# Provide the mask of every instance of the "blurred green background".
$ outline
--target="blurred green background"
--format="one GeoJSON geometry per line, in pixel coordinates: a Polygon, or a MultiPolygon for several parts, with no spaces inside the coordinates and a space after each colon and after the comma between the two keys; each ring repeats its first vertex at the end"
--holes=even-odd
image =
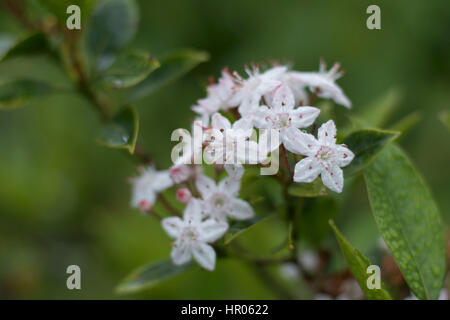
{"type": "MultiPolygon", "coordinates": [[[[271,59],[293,62],[297,70],[317,70],[320,56],[330,63],[340,61],[347,74],[338,81],[353,103],[357,113],[392,88],[398,88],[403,95],[392,123],[417,110],[423,118],[401,141],[431,188],[447,226],[450,220],[450,134],[438,118],[439,112],[450,109],[450,4],[448,0],[418,1],[324,1],[268,1],[244,0],[215,1],[185,0],[148,1],[140,0],[140,28],[132,46],[148,51],[157,56],[178,48],[191,47],[209,52],[212,59],[184,77],[137,104],[140,115],[139,143],[153,154],[162,168],[170,167],[171,131],[180,127],[189,128],[194,115],[189,107],[205,94],[204,87],[210,74],[217,77],[224,66],[240,70],[243,64],[271,59]],[[381,8],[382,30],[366,29],[366,7],[377,3],[381,8]]],[[[66,92],[40,100],[24,108],[0,113],[0,298],[89,299],[93,298],[204,299],[259,299],[276,297],[245,264],[234,260],[219,261],[215,273],[195,268],[144,293],[127,296],[114,295],[114,288],[130,271],[147,262],[167,257],[170,251],[169,240],[155,220],[129,208],[130,189],[127,178],[136,174],[135,164],[124,153],[98,146],[94,141],[99,125],[98,116],[88,102],[74,94],[66,92]],[[66,290],[66,266],[78,264],[82,271],[82,291],[66,290]]],[[[367,252],[376,245],[378,234],[368,206],[364,186],[361,182],[348,203],[340,209],[338,223],[355,246],[367,252]]],[[[45,57],[10,60],[0,66],[0,81],[25,75],[63,85],[68,83],[67,77],[45,57]]],[[[267,221],[242,237],[257,251],[265,253],[283,240],[284,226],[267,221]]],[[[25,33],[1,7],[0,12],[0,35],[25,33]]]]}

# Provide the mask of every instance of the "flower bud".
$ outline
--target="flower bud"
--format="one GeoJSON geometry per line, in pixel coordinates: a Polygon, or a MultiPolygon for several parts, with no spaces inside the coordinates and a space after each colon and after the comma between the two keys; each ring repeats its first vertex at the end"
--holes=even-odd
{"type": "Polygon", "coordinates": [[[177,200],[181,202],[182,203],[188,203],[191,198],[191,192],[186,188],[181,188],[177,190],[176,196],[177,200]]]}

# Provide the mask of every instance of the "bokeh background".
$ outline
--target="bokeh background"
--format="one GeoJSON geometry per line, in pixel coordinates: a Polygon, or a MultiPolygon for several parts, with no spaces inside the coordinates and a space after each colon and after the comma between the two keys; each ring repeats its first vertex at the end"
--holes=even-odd
{"type": "MultiPolygon", "coordinates": [[[[140,0],[140,30],[131,46],[146,50],[157,56],[178,48],[191,47],[209,52],[211,59],[184,77],[138,103],[141,122],[139,142],[154,155],[160,167],[170,167],[171,131],[180,127],[189,128],[194,115],[189,107],[204,94],[204,86],[209,76],[218,76],[222,67],[241,70],[243,64],[272,59],[291,62],[299,70],[317,70],[320,56],[330,62],[339,61],[347,73],[339,82],[354,104],[354,112],[361,111],[389,90],[398,89],[402,97],[391,121],[393,123],[414,111],[420,111],[421,121],[404,136],[401,142],[425,178],[435,197],[447,226],[450,221],[450,133],[437,118],[440,111],[450,109],[450,4],[448,0],[416,1],[399,0],[395,1],[290,1],[230,0],[226,1],[174,0],[156,1],[140,0]],[[366,7],[377,3],[381,8],[382,30],[366,29],[366,7]]],[[[155,220],[129,208],[130,189],[126,179],[136,173],[136,164],[121,152],[99,146],[93,141],[99,126],[98,116],[88,102],[70,92],[61,92],[20,109],[0,113],[0,298],[89,299],[93,298],[202,299],[260,299],[277,297],[255,275],[252,269],[237,260],[220,260],[214,273],[195,268],[146,292],[128,296],[117,296],[113,289],[130,271],[147,262],[167,257],[170,251],[169,240],[155,220]],[[66,266],[76,264],[82,268],[82,291],[66,290],[66,266]]],[[[349,204],[341,208],[338,218],[339,225],[355,246],[368,253],[377,243],[378,233],[369,209],[364,188],[362,183],[349,204]]],[[[0,80],[27,75],[63,85],[69,81],[47,58],[14,59],[0,66],[0,80]]],[[[256,250],[264,253],[281,242],[283,227],[268,222],[257,227],[243,237],[256,250]]],[[[24,30],[0,8],[0,34],[23,34],[24,30]]]]}

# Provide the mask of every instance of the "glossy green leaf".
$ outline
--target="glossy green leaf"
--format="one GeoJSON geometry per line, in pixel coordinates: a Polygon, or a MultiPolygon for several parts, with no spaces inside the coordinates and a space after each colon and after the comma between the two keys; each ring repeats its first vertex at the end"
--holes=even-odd
{"type": "Polygon", "coordinates": [[[159,67],[159,63],[155,58],[148,54],[133,52],[134,53],[129,53],[119,56],[117,60],[103,73],[97,81],[101,83],[102,85],[110,88],[119,89],[127,88],[135,85],[142,81],[153,71],[159,67]]]}
{"type": "Polygon", "coordinates": [[[171,54],[160,59],[161,66],[159,68],[143,81],[129,90],[127,94],[126,101],[131,102],[141,99],[151,94],[157,90],[191,70],[199,64],[208,60],[209,56],[206,52],[193,50],[189,49],[185,49],[171,54]]]}
{"type": "Polygon", "coordinates": [[[171,278],[187,270],[193,266],[192,262],[181,265],[174,265],[171,260],[162,260],[164,261],[154,262],[137,269],[122,281],[116,289],[116,293],[123,294],[132,293],[152,288],[163,281],[171,278]]]}
{"type": "Polygon", "coordinates": [[[410,288],[419,299],[437,299],[439,295],[445,274],[445,245],[443,228],[438,209],[429,191],[420,175],[402,150],[394,144],[383,150],[373,163],[365,171],[365,178],[371,207],[379,230],[410,288]]]}
{"type": "Polygon", "coordinates": [[[5,109],[12,109],[24,106],[27,103],[32,99],[42,97],[49,94],[53,91],[52,87],[45,83],[33,80],[18,80],[14,81],[0,84],[0,110],[5,109]]]}
{"type": "Polygon", "coordinates": [[[267,214],[263,215],[258,215],[252,218],[247,220],[237,221],[233,221],[230,225],[229,229],[226,234],[224,238],[225,240],[225,245],[227,245],[237,237],[241,235],[245,232],[252,228],[259,223],[264,220],[272,216],[274,216],[274,214],[267,214]]]}
{"type": "Polygon", "coordinates": [[[133,38],[137,30],[138,22],[138,10],[134,0],[103,0],[98,3],[93,10],[90,22],[87,28],[87,48],[92,58],[94,65],[94,69],[98,70],[102,70],[112,62],[115,54],[129,43],[133,38]]]}
{"type": "Polygon", "coordinates": [[[313,182],[309,183],[292,183],[288,190],[289,194],[296,197],[315,197],[327,195],[327,190],[325,186],[323,184],[321,179],[317,177],[313,182]]]}
{"type": "Polygon", "coordinates": [[[364,293],[369,300],[391,300],[391,296],[382,284],[380,289],[368,289],[367,281],[370,276],[367,272],[367,268],[372,265],[368,258],[361,252],[350,244],[347,240],[337,228],[333,221],[331,219],[329,223],[336,235],[337,239],[350,270],[364,293]]]}
{"type": "Polygon", "coordinates": [[[107,124],[103,126],[100,136],[99,143],[108,147],[123,149],[127,149],[132,155],[134,151],[137,139],[139,126],[138,115],[135,109],[131,107],[125,107],[107,124]]]}
{"type": "Polygon", "coordinates": [[[394,113],[398,107],[400,103],[401,97],[401,92],[397,89],[391,89],[382,96],[369,105],[362,109],[363,111],[358,114],[352,118],[357,127],[358,128],[362,128],[383,127],[391,118],[394,113]]]}
{"type": "Polygon", "coordinates": [[[439,117],[442,122],[447,128],[449,131],[450,129],[450,112],[448,111],[442,111],[439,117]]]}
{"type": "Polygon", "coordinates": [[[357,172],[367,167],[375,158],[382,149],[384,147],[390,143],[398,137],[399,133],[394,131],[390,131],[373,129],[360,129],[351,133],[344,138],[343,143],[356,155],[352,161],[348,166],[344,168],[344,175],[348,176],[357,172]]]}
{"type": "Polygon", "coordinates": [[[4,51],[3,55],[0,56],[0,62],[13,58],[22,56],[26,55],[30,55],[41,54],[50,52],[50,47],[48,42],[44,34],[39,32],[28,35],[21,39],[4,51]]]}

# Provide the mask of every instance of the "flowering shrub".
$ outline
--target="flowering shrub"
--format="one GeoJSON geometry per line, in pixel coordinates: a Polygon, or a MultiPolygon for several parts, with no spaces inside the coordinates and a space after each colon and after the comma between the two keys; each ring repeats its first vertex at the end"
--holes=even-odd
{"type": "MultiPolygon", "coordinates": [[[[212,272],[222,259],[236,258],[250,264],[266,283],[285,298],[298,298],[294,289],[278,280],[297,281],[301,278],[310,286],[311,296],[320,299],[379,299],[404,298],[434,299],[447,296],[443,284],[446,272],[444,231],[436,204],[417,170],[395,141],[409,126],[378,129],[383,112],[382,107],[373,111],[378,116],[372,117],[353,111],[351,101],[336,82],[342,75],[339,64],[334,64],[328,71],[323,60],[317,72],[298,72],[291,66],[279,64],[245,67],[246,76],[223,68],[220,78],[207,87],[207,95],[191,107],[196,117],[190,130],[178,129],[172,133],[172,141],[177,142],[172,151],[172,163],[160,168],[138,143],[139,118],[132,104],[208,59],[207,53],[194,50],[183,50],[159,59],[144,52],[126,50],[136,30],[137,10],[132,0],[108,0],[95,3],[83,0],[82,9],[89,19],[82,31],[65,31],[59,18],[60,6],[48,1],[44,5],[46,12],[55,16],[49,23],[29,21],[22,8],[6,1],[8,8],[31,33],[3,51],[1,61],[29,54],[48,54],[56,64],[63,66],[74,83],[74,90],[91,103],[101,116],[102,124],[97,142],[107,147],[124,150],[139,161],[138,175],[131,179],[131,206],[157,219],[172,242],[170,259],[152,263],[137,270],[119,285],[118,292],[126,293],[144,289],[196,266],[212,272]],[[338,204],[352,201],[353,186],[359,177],[364,177],[370,205],[384,245],[379,251],[384,258],[381,270],[384,282],[368,258],[348,241],[334,223],[338,204]],[[274,243],[271,255],[260,256],[241,244],[239,237],[263,222],[272,219],[286,225],[285,240],[281,245],[274,243]],[[350,272],[334,273],[328,270],[337,251],[322,251],[320,244],[333,230],[350,272]],[[334,117],[330,111],[335,103],[347,109],[345,121],[334,117]],[[278,278],[267,267],[276,265],[282,274],[278,278]],[[110,16],[115,16],[115,23],[110,23],[110,16]]],[[[33,99],[57,92],[50,84],[28,79],[19,79],[0,84],[0,109],[18,108],[33,99]]]]}

